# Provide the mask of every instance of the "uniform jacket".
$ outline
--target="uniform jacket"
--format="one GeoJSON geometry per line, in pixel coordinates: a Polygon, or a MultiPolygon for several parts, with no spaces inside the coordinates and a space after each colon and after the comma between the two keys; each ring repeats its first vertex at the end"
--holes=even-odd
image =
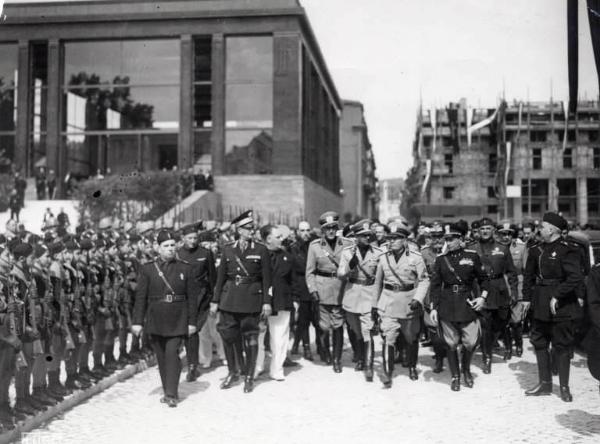
{"type": "Polygon", "coordinates": [[[588,308],[588,312],[590,323],[590,328],[583,342],[583,345],[588,354],[588,367],[593,376],[600,381],[600,264],[596,264],[590,271],[587,281],[588,308]]]}
{"type": "Polygon", "coordinates": [[[262,244],[253,241],[249,241],[245,251],[241,251],[238,240],[232,244],[224,245],[219,267],[217,273],[217,280],[212,301],[218,303],[221,310],[239,313],[260,313],[263,305],[271,303],[271,287],[272,283],[270,257],[267,248],[262,244]],[[236,282],[236,275],[243,279],[256,279],[251,283],[236,282]],[[238,260],[243,266],[239,265],[238,260]]]}
{"type": "Polygon", "coordinates": [[[178,257],[192,266],[196,280],[200,289],[198,297],[198,305],[199,323],[203,325],[208,315],[209,304],[212,297],[216,280],[216,271],[214,258],[211,251],[200,246],[190,249],[183,247],[178,251],[178,257]]]}
{"type": "Polygon", "coordinates": [[[581,270],[580,255],[578,250],[562,239],[558,239],[551,243],[542,243],[529,250],[524,277],[523,298],[527,301],[531,301],[534,319],[545,321],[575,319],[581,316],[581,309],[577,300],[577,290],[582,286],[583,278],[581,270]],[[553,296],[558,300],[556,315],[552,315],[550,309],[550,301],[553,296]]]}
{"type": "Polygon", "coordinates": [[[353,246],[347,247],[342,252],[340,264],[338,268],[338,277],[342,279],[347,279],[344,290],[342,305],[345,310],[352,313],[368,313],[377,303],[377,291],[375,285],[375,277],[379,258],[383,252],[380,248],[370,245],[364,256],[362,256],[358,248],[353,246]],[[368,285],[352,282],[357,279],[360,281],[369,281],[368,285]],[[352,257],[356,257],[355,261],[352,257]]]}
{"type": "Polygon", "coordinates": [[[272,302],[273,316],[279,311],[286,310],[291,311],[293,308],[293,301],[297,299],[293,293],[294,281],[294,260],[291,254],[283,250],[269,251],[272,269],[272,294],[273,292],[272,302]]]}
{"type": "Polygon", "coordinates": [[[308,250],[305,277],[309,293],[318,292],[320,303],[326,305],[341,305],[343,290],[343,281],[337,278],[337,273],[340,263],[342,251],[346,245],[342,239],[337,237],[333,251],[328,243],[324,238],[316,239],[310,243],[308,250]],[[317,271],[328,273],[335,277],[320,276],[316,274],[317,271]]]}
{"type": "Polygon", "coordinates": [[[479,254],[482,264],[490,280],[487,297],[484,308],[495,309],[510,306],[512,297],[516,302],[518,294],[517,290],[518,280],[517,273],[512,258],[509,247],[501,244],[492,239],[488,241],[482,240],[474,246],[474,250],[479,254]]]}
{"type": "Polygon", "coordinates": [[[141,326],[146,318],[145,328],[147,333],[168,337],[187,335],[189,325],[197,325],[197,301],[199,289],[193,269],[189,264],[177,259],[166,261],[158,259],[140,267],[132,323],[141,326]],[[155,263],[160,268],[176,295],[185,295],[187,300],[180,302],[167,302],[154,299],[163,297],[171,292],[156,270],[155,263]]]}
{"type": "Polygon", "coordinates": [[[412,300],[418,300],[423,306],[429,287],[429,278],[426,266],[421,254],[406,248],[397,261],[391,251],[380,257],[377,266],[375,281],[378,301],[377,308],[387,316],[403,319],[411,319],[421,314],[410,309],[409,305],[412,300]],[[415,285],[414,289],[407,291],[396,291],[384,288],[384,284],[399,285],[415,285]],[[400,282],[395,274],[400,278],[400,282]]]}
{"type": "Polygon", "coordinates": [[[482,291],[489,289],[489,281],[478,254],[474,250],[461,249],[454,251],[449,251],[438,256],[434,264],[431,280],[431,297],[434,309],[438,311],[440,319],[451,322],[471,322],[477,318],[477,314],[466,301],[473,299],[473,286],[476,281],[482,291]],[[453,268],[454,272],[449,269],[448,264],[453,268]]]}
{"type": "Polygon", "coordinates": [[[294,262],[294,269],[293,290],[294,296],[297,300],[306,301],[312,300],[306,282],[305,275],[308,249],[310,242],[305,242],[301,240],[297,240],[291,247],[290,252],[292,254],[294,262]]]}

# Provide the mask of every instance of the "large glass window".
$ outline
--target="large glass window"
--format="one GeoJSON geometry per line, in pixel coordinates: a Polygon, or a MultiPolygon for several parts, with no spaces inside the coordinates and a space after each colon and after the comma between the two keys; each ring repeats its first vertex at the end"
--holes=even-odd
{"type": "Polygon", "coordinates": [[[271,36],[236,36],[226,38],[226,105],[225,174],[259,174],[272,173],[272,163],[273,89],[273,40],[271,36]]]}
{"type": "Polygon", "coordinates": [[[47,166],[46,151],[47,109],[47,102],[48,60],[48,47],[47,42],[34,43],[31,47],[31,67],[32,71],[31,84],[31,88],[32,94],[30,100],[32,112],[30,116],[31,122],[29,160],[29,164],[33,166],[33,173],[37,172],[39,168],[47,166]]]}
{"type": "Polygon", "coordinates": [[[194,135],[194,167],[197,173],[206,173],[210,171],[212,163],[211,146],[212,116],[212,41],[211,36],[199,36],[194,39],[194,95],[193,99],[194,113],[193,117],[194,135]]]}
{"type": "Polygon", "coordinates": [[[7,172],[11,169],[14,157],[15,143],[16,109],[16,91],[18,67],[18,52],[16,44],[0,44],[0,173],[7,172]]]}
{"type": "Polygon", "coordinates": [[[181,41],[177,39],[127,40],[68,42],[64,44],[64,74],[63,119],[64,143],[68,153],[69,170],[80,175],[116,173],[128,172],[134,169],[169,168],[177,164],[177,138],[180,116],[180,53],[181,41]]]}

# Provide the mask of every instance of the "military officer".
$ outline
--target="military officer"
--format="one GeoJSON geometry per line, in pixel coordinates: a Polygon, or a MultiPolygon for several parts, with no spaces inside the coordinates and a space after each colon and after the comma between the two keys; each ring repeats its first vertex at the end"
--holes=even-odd
{"type": "MultiPolygon", "coordinates": [[[[187,338],[185,344],[188,363],[188,371],[186,377],[187,382],[195,381],[199,375],[198,371],[200,342],[199,337],[199,333],[203,328],[208,316],[208,307],[209,303],[212,298],[212,292],[216,279],[216,271],[212,252],[199,245],[198,240],[198,234],[201,224],[194,223],[185,226],[181,228],[183,244],[177,253],[179,258],[187,262],[193,267],[198,285],[201,289],[201,293],[198,298],[199,305],[197,309],[198,313],[198,322],[197,326],[198,332],[187,338]]],[[[212,356],[212,350],[209,351],[212,356]]]]}
{"type": "Polygon", "coordinates": [[[481,263],[479,255],[473,250],[464,249],[463,244],[468,228],[466,223],[447,224],[444,228],[447,251],[436,258],[431,279],[431,296],[433,308],[430,314],[432,322],[436,325],[440,325],[442,335],[448,347],[447,357],[452,376],[451,387],[453,391],[460,391],[460,374],[457,348],[460,342],[463,346],[462,365],[465,386],[473,387],[473,379],[470,371],[470,367],[473,351],[480,338],[480,325],[477,313],[483,306],[488,294],[488,277],[481,263]],[[481,292],[475,299],[473,295],[474,282],[478,283],[481,292]]]}
{"type": "Polygon", "coordinates": [[[429,286],[429,279],[425,263],[420,253],[410,250],[407,239],[410,234],[408,226],[401,222],[394,222],[389,225],[389,251],[380,257],[377,266],[375,280],[375,288],[377,292],[377,306],[374,312],[374,317],[381,316],[381,333],[384,339],[382,353],[385,378],[384,387],[389,388],[392,384],[394,365],[395,345],[399,332],[403,335],[407,348],[407,354],[410,380],[418,380],[418,374],[416,368],[418,357],[418,338],[421,327],[420,318],[424,300],[427,294],[429,286]]]}
{"type": "Polygon", "coordinates": [[[174,234],[169,230],[161,229],[156,240],[159,256],[156,260],[140,267],[133,316],[132,333],[139,335],[144,327],[148,333],[157,358],[164,394],[160,401],[171,407],[176,407],[178,402],[178,387],[181,370],[179,351],[183,345],[184,339],[197,331],[197,313],[199,288],[193,268],[187,263],[176,258],[174,234]]]}
{"type": "Polygon", "coordinates": [[[561,399],[566,402],[572,401],[569,384],[570,357],[573,345],[574,331],[574,320],[580,316],[581,308],[577,299],[579,289],[583,280],[579,251],[561,237],[562,231],[567,229],[567,223],[564,218],[553,212],[549,212],[544,215],[540,231],[542,243],[529,251],[524,276],[523,296],[525,301],[531,301],[533,319],[530,340],[535,349],[539,376],[539,384],[527,391],[526,395],[533,396],[548,395],[552,393],[552,377],[550,363],[549,344],[555,350],[558,368],[561,399]]]}
{"type": "Polygon", "coordinates": [[[510,316],[510,307],[513,301],[517,301],[517,287],[518,279],[509,248],[497,242],[494,238],[495,225],[489,218],[485,217],[480,222],[479,232],[480,236],[479,241],[470,247],[478,253],[489,279],[488,296],[482,309],[479,313],[481,317],[482,341],[483,372],[488,375],[491,371],[493,347],[497,334],[502,334],[505,345],[504,359],[507,360],[511,358],[510,347],[511,342],[510,331],[507,327],[510,316]]]}
{"type": "Polygon", "coordinates": [[[265,321],[272,311],[271,267],[269,253],[264,245],[253,240],[255,226],[252,210],[243,213],[231,222],[236,228],[238,240],[223,247],[213,298],[210,305],[210,311],[214,315],[219,311],[220,318],[216,327],[223,338],[229,373],[221,385],[221,389],[228,389],[239,379],[241,369],[245,370],[244,393],[253,392],[256,366],[258,354],[259,321],[265,321]],[[241,350],[242,340],[246,356],[246,364],[244,367],[241,350]]]}
{"type": "Polygon", "coordinates": [[[328,338],[331,332],[333,347],[333,371],[339,374],[342,370],[341,361],[343,346],[343,333],[344,317],[342,305],[343,283],[338,277],[338,273],[342,251],[350,243],[344,243],[342,237],[337,235],[339,220],[339,215],[335,212],[329,211],[322,214],[319,219],[323,236],[310,243],[307,255],[306,272],[305,276],[308,289],[313,298],[319,301],[319,324],[322,331],[321,338],[321,348],[327,365],[331,362],[331,355],[328,338]]]}
{"type": "Polygon", "coordinates": [[[366,219],[355,223],[352,228],[357,244],[344,249],[341,256],[340,264],[338,268],[338,278],[347,280],[342,301],[347,323],[356,336],[358,344],[357,349],[358,353],[355,371],[365,371],[365,379],[369,382],[373,381],[374,344],[373,339],[374,324],[372,314],[377,301],[377,294],[375,286],[375,276],[379,257],[384,251],[370,243],[371,231],[371,221],[366,219]]]}

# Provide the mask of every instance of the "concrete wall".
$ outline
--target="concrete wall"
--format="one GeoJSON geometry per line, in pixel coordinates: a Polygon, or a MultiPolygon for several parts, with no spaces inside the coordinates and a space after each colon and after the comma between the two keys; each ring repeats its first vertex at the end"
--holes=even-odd
{"type": "Polygon", "coordinates": [[[344,190],[343,203],[343,213],[359,214],[362,212],[360,207],[359,196],[362,168],[361,162],[363,149],[361,132],[354,128],[363,125],[363,120],[362,116],[363,110],[361,105],[348,102],[344,102],[342,117],[340,123],[340,172],[341,186],[344,190]]]}
{"type": "Polygon", "coordinates": [[[227,175],[229,176],[215,176],[215,188],[221,196],[223,218],[227,220],[244,210],[253,209],[261,218],[261,223],[276,222],[295,224],[301,219],[307,218],[312,225],[317,223],[319,215],[328,210],[341,211],[341,197],[334,194],[306,177],[299,175],[227,175]]]}

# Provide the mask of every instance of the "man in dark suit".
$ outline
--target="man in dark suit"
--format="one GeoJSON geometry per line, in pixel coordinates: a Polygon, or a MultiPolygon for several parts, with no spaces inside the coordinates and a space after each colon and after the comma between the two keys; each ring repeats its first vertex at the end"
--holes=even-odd
{"type": "Polygon", "coordinates": [[[600,381],[600,264],[596,264],[590,271],[587,281],[587,288],[588,314],[590,322],[590,328],[586,337],[583,343],[584,347],[587,351],[588,365],[590,372],[596,379],[600,381]]]}
{"type": "Polygon", "coordinates": [[[182,227],[181,232],[183,239],[183,245],[177,253],[179,258],[187,262],[193,267],[195,277],[201,290],[201,292],[198,302],[200,304],[197,308],[198,315],[197,332],[187,338],[185,344],[188,363],[188,371],[186,379],[189,382],[195,381],[199,375],[198,373],[199,357],[199,333],[207,319],[208,313],[208,304],[212,297],[212,292],[216,279],[216,270],[213,255],[211,251],[199,246],[198,241],[198,230],[202,224],[190,224],[182,227]]]}
{"type": "Polygon", "coordinates": [[[134,308],[132,332],[139,337],[145,318],[145,326],[157,358],[162,384],[165,396],[160,400],[170,407],[176,407],[178,402],[178,387],[181,370],[181,363],[178,352],[187,336],[195,334],[197,330],[198,296],[200,291],[193,268],[187,263],[177,259],[175,252],[175,239],[172,231],[163,229],[158,233],[156,241],[158,245],[159,258],[140,267],[134,308]]]}
{"type": "Polygon", "coordinates": [[[219,310],[220,317],[217,328],[223,339],[228,366],[229,373],[221,385],[222,389],[230,388],[239,378],[241,369],[243,368],[239,344],[243,341],[246,357],[244,393],[252,392],[254,387],[254,375],[258,352],[259,322],[261,318],[265,319],[272,313],[271,302],[272,297],[271,280],[271,267],[269,254],[265,246],[253,240],[254,222],[251,211],[246,211],[231,222],[237,230],[238,240],[224,246],[217,276],[217,280],[210,310],[214,316],[219,310]]]}

